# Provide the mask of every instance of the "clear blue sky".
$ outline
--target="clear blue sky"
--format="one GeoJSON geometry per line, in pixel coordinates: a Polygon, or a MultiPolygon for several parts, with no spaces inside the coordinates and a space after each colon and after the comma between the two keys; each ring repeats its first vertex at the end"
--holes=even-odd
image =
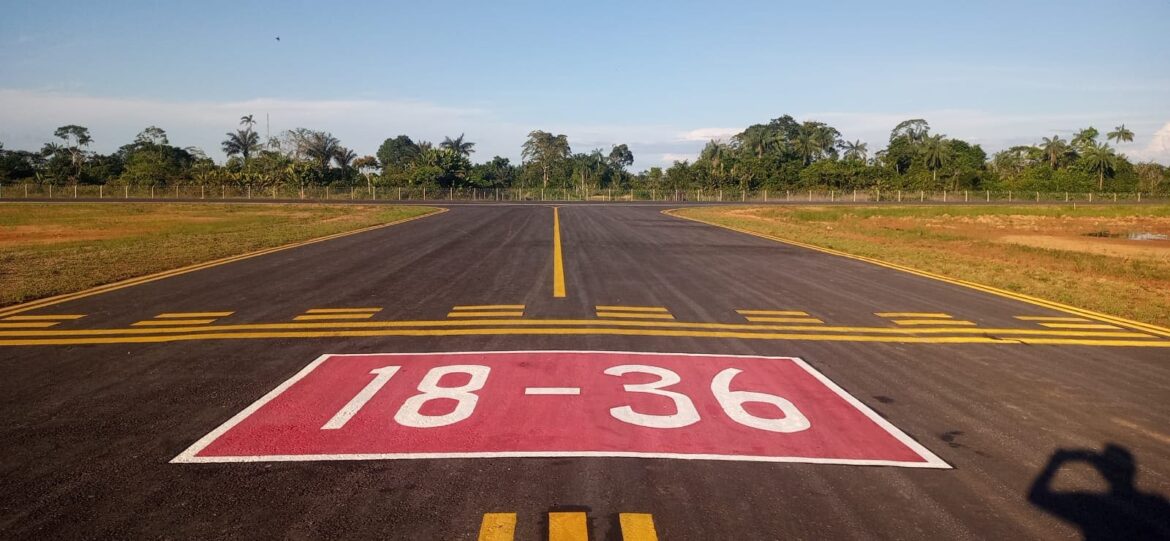
{"type": "Polygon", "coordinates": [[[575,151],[629,142],[643,168],[694,154],[708,135],[724,135],[783,114],[824,120],[877,149],[897,119],[924,115],[937,131],[981,143],[991,150],[1090,125],[1108,129],[1125,121],[1139,136],[1123,152],[1167,161],[1155,133],[1170,122],[1170,7],[1168,1],[906,2],[672,2],[668,3],[584,2],[247,2],[230,2],[9,2],[0,21],[0,139],[9,147],[38,147],[61,122],[81,123],[92,128],[98,150],[111,151],[150,123],[167,129],[174,144],[200,146],[218,158],[218,142],[240,114],[270,115],[273,132],[299,126],[331,131],[360,153],[373,153],[381,139],[401,133],[432,140],[464,131],[479,144],[478,161],[497,153],[517,159],[524,132],[537,128],[568,134],[575,151]]]}

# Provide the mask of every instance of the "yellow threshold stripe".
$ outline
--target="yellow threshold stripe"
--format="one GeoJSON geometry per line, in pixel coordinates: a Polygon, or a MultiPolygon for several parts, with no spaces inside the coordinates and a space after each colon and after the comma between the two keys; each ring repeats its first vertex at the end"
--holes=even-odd
{"type": "Polygon", "coordinates": [[[154,317],[157,319],[164,319],[173,318],[177,319],[188,318],[217,318],[231,316],[235,312],[229,311],[225,311],[223,312],[172,312],[159,314],[154,317]]]}
{"type": "Polygon", "coordinates": [[[1010,291],[965,280],[957,279],[873,258],[851,254],[837,250],[782,238],[766,234],[677,214],[680,209],[666,209],[661,213],[678,218],[742,233],[784,244],[802,247],[812,250],[869,263],[875,265],[971,289],[1053,310],[1115,324],[1164,337],[1170,337],[1170,328],[1076,307],[1037,297],[1010,291]]]}
{"type": "Polygon", "coordinates": [[[54,326],[60,323],[56,321],[49,322],[43,321],[13,322],[4,322],[0,321],[0,329],[11,328],[45,328],[54,326]]]}
{"type": "Polygon", "coordinates": [[[495,305],[458,305],[452,307],[452,311],[463,311],[486,310],[523,310],[526,306],[522,304],[497,304],[495,305]]]}
{"type": "Polygon", "coordinates": [[[652,515],[641,513],[619,513],[619,520],[623,541],[657,541],[658,539],[652,515]]]}
{"type": "Polygon", "coordinates": [[[819,324],[823,324],[823,320],[812,318],[786,317],[745,317],[746,321],[755,322],[782,323],[796,323],[819,324]]]}
{"type": "Polygon", "coordinates": [[[940,319],[908,319],[906,320],[892,320],[895,324],[904,326],[923,325],[944,325],[967,326],[975,326],[976,323],[964,320],[940,319]]]}
{"type": "Polygon", "coordinates": [[[777,333],[731,332],[723,331],[699,331],[672,329],[640,329],[585,327],[552,328],[489,328],[338,330],[326,331],[279,331],[240,333],[201,333],[168,335],[67,338],[48,338],[0,339],[0,346],[67,345],[130,343],[159,343],[201,340],[215,340],[362,337],[409,336],[414,337],[457,336],[509,336],[577,335],[681,337],[764,340],[897,343],[916,344],[1004,344],[1067,345],[1170,348],[1170,340],[1134,340],[1018,337],[1002,339],[988,336],[945,336],[939,337],[777,333]]]}
{"type": "Polygon", "coordinates": [[[513,541],[516,523],[516,513],[486,513],[483,517],[479,532],[478,541],[513,541]]]}
{"type": "Polygon", "coordinates": [[[333,320],[370,319],[375,313],[373,312],[352,312],[350,313],[322,313],[302,315],[294,317],[294,321],[333,320]]]}
{"type": "Polygon", "coordinates": [[[134,323],[133,326],[171,326],[194,325],[208,324],[213,323],[216,319],[169,319],[167,320],[145,320],[134,323]]]}
{"type": "Polygon", "coordinates": [[[1079,317],[1064,317],[1042,316],[1015,316],[1015,319],[1024,321],[1049,322],[1092,322],[1088,319],[1079,317]]]}
{"type": "Polygon", "coordinates": [[[559,208],[553,207],[554,212],[553,267],[553,298],[564,298],[566,295],[566,290],[564,274],[563,254],[559,221],[559,208]]]}
{"type": "Polygon", "coordinates": [[[187,266],[112,283],[73,293],[59,295],[5,308],[0,310],[0,317],[100,294],[209,268],[303,246],[384,228],[448,212],[447,208],[437,208],[433,212],[359,229],[324,236],[275,247],[260,250],[187,266]]]}
{"type": "Polygon", "coordinates": [[[446,316],[450,318],[471,317],[523,317],[523,311],[481,311],[477,312],[467,311],[461,312],[449,312],[446,316]]]}
{"type": "Polygon", "coordinates": [[[84,315],[72,314],[60,314],[52,315],[48,314],[46,315],[16,315],[3,318],[3,321],[55,321],[76,320],[85,317],[84,315]]]}
{"type": "Polygon", "coordinates": [[[376,313],[381,311],[382,307],[367,307],[363,308],[318,308],[310,309],[305,311],[306,314],[337,314],[360,313],[376,313]]]}
{"type": "Polygon", "coordinates": [[[481,320],[360,321],[286,323],[261,323],[192,327],[50,330],[0,331],[0,337],[43,337],[163,334],[186,332],[232,332],[289,330],[422,328],[427,327],[439,328],[485,326],[505,326],[528,327],[557,326],[655,328],[749,331],[819,332],[912,335],[951,334],[1139,338],[1159,339],[1152,335],[1128,331],[1063,330],[1026,328],[1002,328],[878,327],[810,326],[793,325],[741,324],[611,319],[517,319],[511,320],[485,319],[481,320]]]}
{"type": "Polygon", "coordinates": [[[1108,324],[1078,323],[1041,323],[1040,325],[1048,328],[1067,329],[1121,329],[1121,327],[1108,324]]]}
{"type": "Polygon", "coordinates": [[[595,308],[598,311],[617,311],[640,312],[659,312],[664,313],[669,311],[665,307],[643,306],[631,306],[609,305],[596,305],[595,308]]]}
{"type": "Polygon", "coordinates": [[[771,316],[806,316],[810,315],[806,311],[786,310],[735,310],[738,314],[746,316],[750,315],[771,316]]]}
{"type": "Polygon", "coordinates": [[[548,516],[549,524],[548,541],[588,541],[587,517],[585,512],[550,512],[548,516]]]}
{"type": "Polygon", "coordinates": [[[951,315],[944,313],[909,312],[908,312],[883,312],[874,314],[877,316],[887,318],[952,318],[951,315]]]}
{"type": "Polygon", "coordinates": [[[615,318],[638,319],[674,319],[673,315],[666,313],[641,313],[631,312],[627,313],[623,312],[606,312],[598,311],[596,315],[600,318],[615,318]]]}

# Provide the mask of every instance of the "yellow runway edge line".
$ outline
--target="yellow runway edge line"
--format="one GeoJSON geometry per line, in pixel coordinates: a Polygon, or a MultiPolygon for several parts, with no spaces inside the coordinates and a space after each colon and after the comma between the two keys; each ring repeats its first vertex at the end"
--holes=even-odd
{"type": "Polygon", "coordinates": [[[553,298],[562,298],[566,297],[566,291],[564,273],[563,255],[559,222],[559,209],[554,207],[554,221],[553,272],[553,298]]]}
{"type": "Polygon", "coordinates": [[[1099,321],[1120,325],[1164,337],[1170,337],[1170,328],[1163,327],[1068,305],[973,282],[953,278],[864,256],[860,256],[836,250],[756,232],[744,229],[677,214],[680,208],[661,211],[666,215],[694,222],[738,232],[781,243],[857,260],[927,278],[984,292],[1076,316],[1088,317],[1099,321]]]}
{"type": "Polygon", "coordinates": [[[0,317],[32,310],[121,289],[226,264],[267,254],[388,227],[411,221],[446,213],[448,209],[438,207],[435,211],[420,215],[350,231],[343,232],[307,240],[192,265],[99,286],[78,292],[49,297],[0,309],[0,317]]]}

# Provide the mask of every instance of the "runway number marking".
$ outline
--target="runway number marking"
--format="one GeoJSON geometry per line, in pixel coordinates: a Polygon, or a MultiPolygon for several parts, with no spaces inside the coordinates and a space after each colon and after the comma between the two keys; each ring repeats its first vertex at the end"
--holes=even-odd
{"type": "Polygon", "coordinates": [[[325,355],[177,456],[173,462],[224,462],[387,459],[593,456],[851,464],[947,468],[945,463],[800,359],[780,357],[561,351],[412,354],[325,355]]]}

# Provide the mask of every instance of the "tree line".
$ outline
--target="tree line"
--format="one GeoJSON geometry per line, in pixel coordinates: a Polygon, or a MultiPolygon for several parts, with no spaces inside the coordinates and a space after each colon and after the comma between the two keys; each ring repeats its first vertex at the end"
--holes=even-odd
{"type": "Polygon", "coordinates": [[[1109,145],[1133,141],[1134,133],[1122,124],[1103,136],[1093,126],[1077,131],[1068,141],[1057,135],[1043,138],[1034,145],[1016,146],[988,156],[981,146],[933,132],[925,119],[908,119],[892,128],[885,148],[870,155],[868,143],[845,139],[835,127],[813,120],[801,122],[788,115],[750,126],[726,141],[711,140],[695,159],[635,172],[627,171],[635,159],[627,144],[574,153],[566,135],[533,130],[522,145],[520,164],[499,155],[478,164],[470,160],[476,145],[461,134],[436,144],[402,135],[386,139],[374,155],[360,156],[328,132],[297,127],[262,142],[252,115],[244,115],[236,128],[226,133],[221,147],[228,160],[218,165],[199,148],[173,146],[164,130],[151,125],[110,155],[90,151],[93,140],[87,128],[76,125],[61,126],[53,133],[57,140],[46,144],[38,151],[5,150],[0,142],[0,181],[51,184],[110,184],[134,186],[185,184],[252,186],[382,186],[446,188],[550,188],[588,193],[599,190],[725,190],[755,192],[762,190],[940,190],[1165,192],[1170,190],[1170,170],[1154,162],[1134,163],[1109,145]]]}

